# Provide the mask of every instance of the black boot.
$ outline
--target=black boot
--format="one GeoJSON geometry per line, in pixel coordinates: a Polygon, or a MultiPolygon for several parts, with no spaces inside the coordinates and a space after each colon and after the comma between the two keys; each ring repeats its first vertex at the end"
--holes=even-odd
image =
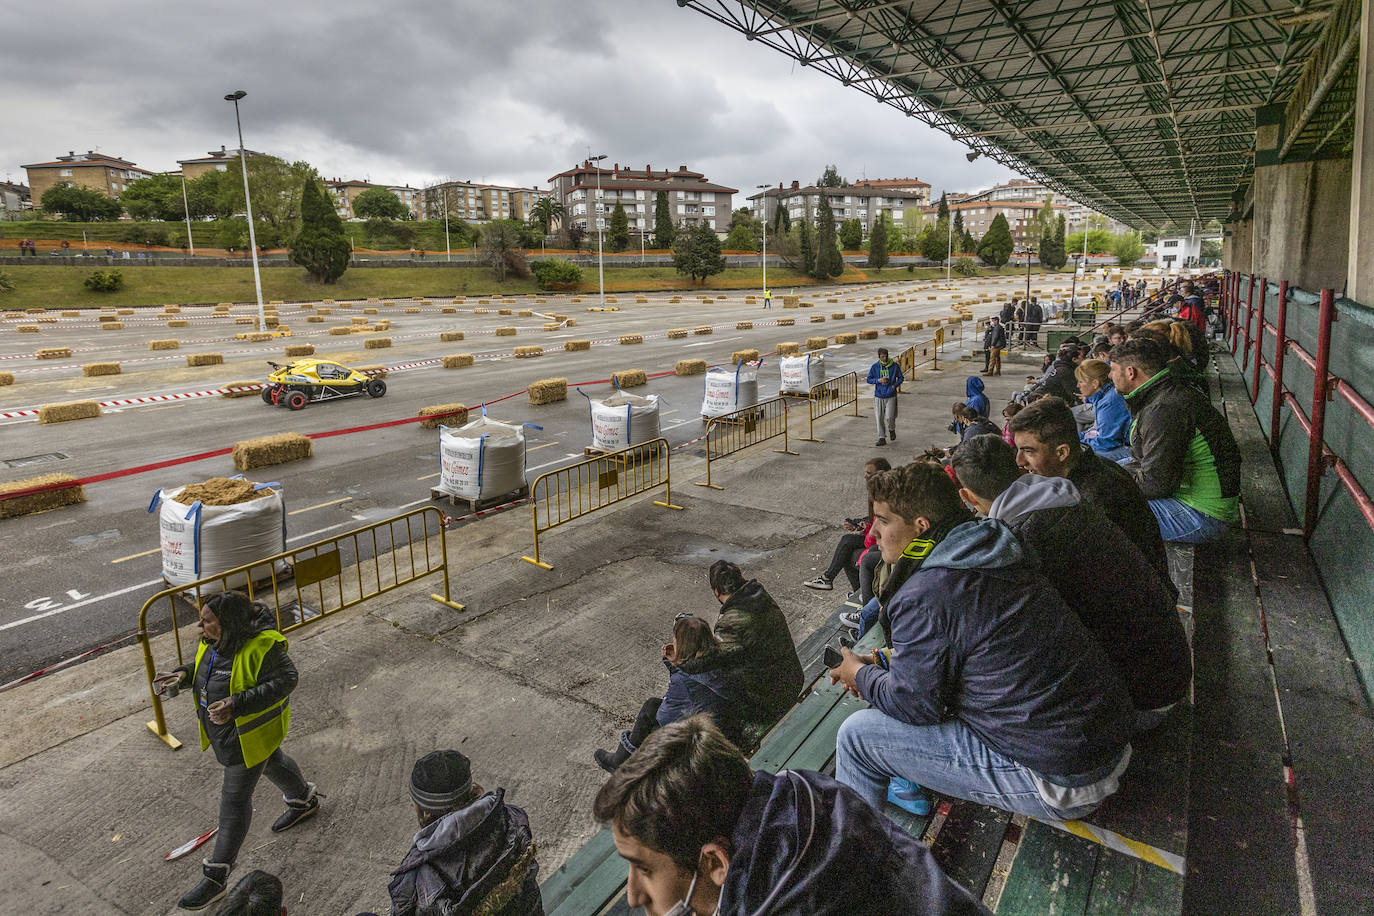
{"type": "Polygon", "coordinates": [[[621,743],[614,752],[598,749],[594,753],[594,758],[598,766],[608,773],[614,773],[618,768],[632,753],[621,743]]]}
{"type": "Polygon", "coordinates": [[[202,868],[203,878],[195,887],[180,899],[178,906],[182,910],[196,911],[204,909],[225,895],[228,876],[231,868],[231,864],[221,863],[213,863],[208,860],[203,860],[202,868]]]}
{"type": "Polygon", "coordinates": [[[594,752],[594,758],[599,766],[608,773],[614,773],[648,736],[657,726],[657,713],[662,702],[662,698],[650,698],[643,703],[632,729],[622,732],[619,745],[614,752],[599,749],[594,752]]]}
{"type": "Polygon", "coordinates": [[[281,832],[310,817],[318,811],[323,794],[317,792],[315,784],[307,783],[308,790],[304,799],[283,798],[287,805],[287,809],[273,824],[271,828],[272,832],[281,832]]]}

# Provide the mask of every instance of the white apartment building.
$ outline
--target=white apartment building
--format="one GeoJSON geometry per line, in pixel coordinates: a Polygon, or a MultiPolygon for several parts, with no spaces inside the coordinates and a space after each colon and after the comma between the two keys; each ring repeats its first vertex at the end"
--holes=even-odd
{"type": "Polygon", "coordinates": [[[846,220],[859,219],[867,235],[880,215],[884,215],[893,223],[901,223],[908,210],[922,211],[929,199],[929,185],[916,179],[876,179],[849,186],[822,188],[813,185],[802,187],[794,180],[789,187],[770,188],[749,198],[753,216],[771,225],[780,207],[786,211],[790,220],[813,219],[823,197],[829,202],[837,229],[846,220]],[[902,187],[894,187],[894,182],[903,183],[902,187]]]}
{"type": "Polygon", "coordinates": [[[564,204],[569,224],[591,231],[608,229],[610,216],[618,203],[625,209],[630,233],[651,233],[654,227],[656,194],[666,190],[674,225],[709,224],[722,238],[729,232],[733,197],[739,190],[709,182],[705,177],[682,166],[676,171],[655,170],[649,164],[642,170],[623,168],[617,163],[607,170],[585,159],[580,165],[551,177],[552,195],[564,204]]]}

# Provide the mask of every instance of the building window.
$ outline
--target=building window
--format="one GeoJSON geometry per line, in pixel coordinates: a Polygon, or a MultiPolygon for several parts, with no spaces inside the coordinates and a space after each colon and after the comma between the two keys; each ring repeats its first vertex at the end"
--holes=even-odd
{"type": "Polygon", "coordinates": [[[68,168],[64,168],[60,170],[60,177],[71,177],[73,173],[72,169],[68,168]]]}
{"type": "Polygon", "coordinates": [[[1167,240],[1162,243],[1163,247],[1169,248],[1174,247],[1178,247],[1179,243],[1177,240],[1167,240]]]}

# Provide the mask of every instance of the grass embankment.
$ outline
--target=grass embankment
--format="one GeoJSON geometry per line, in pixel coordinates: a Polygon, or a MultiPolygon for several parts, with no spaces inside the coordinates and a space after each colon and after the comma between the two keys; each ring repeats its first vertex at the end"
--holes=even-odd
{"type": "MultiPolygon", "coordinates": [[[[84,288],[83,282],[98,266],[21,265],[4,268],[16,285],[13,292],[0,295],[0,311],[33,308],[101,308],[123,306],[255,301],[252,270],[245,267],[169,267],[116,265],[124,277],[124,288],[114,293],[95,293],[84,288]]],[[[350,270],[335,284],[321,285],[309,281],[304,271],[296,267],[262,268],[264,300],[359,299],[369,297],[431,297],[536,294],[540,292],[533,278],[497,282],[489,270],[474,267],[362,268],[350,270]]],[[[699,285],[682,278],[671,266],[637,268],[607,267],[605,274],[607,292],[659,291],[758,290],[761,281],[758,268],[731,268],[699,285]]],[[[849,266],[836,283],[853,283],[943,278],[943,272],[935,268],[862,270],[849,266]]],[[[769,284],[777,296],[790,289],[818,285],[818,281],[786,268],[769,268],[769,284]]],[[[584,270],[578,294],[595,293],[598,289],[595,270],[584,270]]],[[[999,272],[987,271],[985,276],[1025,274],[1009,267],[999,272]]]]}

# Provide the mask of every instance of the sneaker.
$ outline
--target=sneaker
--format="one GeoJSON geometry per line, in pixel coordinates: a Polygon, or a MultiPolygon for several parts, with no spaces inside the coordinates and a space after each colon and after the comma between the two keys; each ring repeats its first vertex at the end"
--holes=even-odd
{"type": "Polygon", "coordinates": [[[287,809],[271,826],[272,832],[281,832],[312,816],[319,810],[321,794],[317,792],[315,784],[307,782],[308,788],[307,796],[304,800],[290,799],[284,799],[288,805],[287,809]]]}
{"type": "Polygon", "coordinates": [[[899,777],[892,777],[889,782],[888,801],[905,811],[918,816],[926,816],[931,813],[932,807],[929,796],[922,787],[899,777]]]}
{"type": "Polygon", "coordinates": [[[178,906],[181,910],[196,911],[205,909],[225,895],[228,876],[231,868],[230,864],[214,863],[203,859],[202,867],[203,877],[197,885],[180,899],[178,906]]]}
{"type": "Polygon", "coordinates": [[[839,614],[839,620],[847,627],[854,629],[858,628],[860,624],[860,616],[858,612],[847,612],[839,614]]]}
{"type": "Polygon", "coordinates": [[[880,438],[876,440],[875,445],[877,447],[885,446],[887,444],[885,438],[880,438]]]}
{"type": "Polygon", "coordinates": [[[832,590],[833,586],[832,582],[823,576],[818,576],[802,583],[804,587],[820,590],[832,590]]]}

